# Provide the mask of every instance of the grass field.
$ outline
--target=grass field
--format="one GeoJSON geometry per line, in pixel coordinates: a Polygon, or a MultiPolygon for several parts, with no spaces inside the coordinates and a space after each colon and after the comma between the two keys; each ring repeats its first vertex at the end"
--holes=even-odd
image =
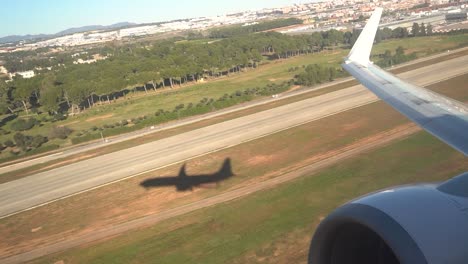
{"type": "MultiPolygon", "coordinates": [[[[188,164],[188,173],[209,173],[217,169],[224,158],[229,157],[233,160],[233,169],[236,176],[228,181],[222,183],[219,189],[197,189],[192,193],[178,193],[171,187],[146,191],[137,185],[143,180],[150,177],[176,175],[181,165],[173,166],[82,194],[4,219],[0,220],[0,242],[0,255],[10,252],[20,252],[28,248],[43,244],[47,241],[58,241],[64,238],[126,221],[215,195],[221,191],[233,189],[277,176],[283,173],[313,162],[323,154],[350,144],[355,144],[382,131],[386,131],[405,124],[407,120],[382,102],[378,102],[320,120],[225,150],[191,160],[188,164]]],[[[457,98],[466,97],[466,87],[456,85],[467,81],[468,74],[436,85],[439,91],[457,98]]]]}
{"type": "Polygon", "coordinates": [[[468,169],[468,162],[463,156],[426,133],[419,133],[409,138],[389,146],[346,161],[314,175],[311,175],[273,189],[261,192],[242,199],[195,212],[157,225],[143,230],[132,232],[118,238],[94,245],[73,250],[38,260],[33,263],[52,263],[63,259],[67,263],[228,263],[305,263],[309,242],[315,227],[323,217],[336,207],[353,198],[386,187],[410,183],[439,181],[447,179],[468,169]]]}
{"type": "MultiPolygon", "coordinates": [[[[278,83],[292,79],[297,72],[289,72],[289,68],[300,67],[307,64],[320,63],[338,65],[349,50],[337,49],[338,50],[295,57],[278,61],[271,61],[264,63],[257,69],[240,74],[234,74],[229,77],[222,78],[171,90],[167,89],[163,91],[155,92],[150,91],[148,96],[144,92],[129,96],[125,99],[118,100],[110,104],[104,104],[85,111],[81,114],[56,123],[44,123],[44,125],[25,132],[28,136],[37,134],[48,135],[52,126],[66,125],[76,131],[71,137],[75,136],[77,132],[89,129],[94,126],[102,126],[106,124],[113,124],[122,120],[147,115],[152,116],[159,109],[171,110],[178,104],[198,103],[202,98],[218,98],[225,94],[230,94],[236,91],[251,88],[264,86],[269,83],[278,83]]],[[[420,57],[446,50],[455,48],[468,43],[468,34],[451,36],[437,36],[385,41],[375,46],[374,53],[381,53],[388,49],[394,51],[399,45],[407,48],[408,52],[416,52],[420,57]]],[[[69,140],[56,140],[50,141],[46,145],[55,145],[66,146],[71,144],[69,140]]],[[[0,136],[0,142],[11,139],[14,133],[0,136]]],[[[11,157],[9,152],[5,151],[0,154],[0,159],[11,157]]]]}

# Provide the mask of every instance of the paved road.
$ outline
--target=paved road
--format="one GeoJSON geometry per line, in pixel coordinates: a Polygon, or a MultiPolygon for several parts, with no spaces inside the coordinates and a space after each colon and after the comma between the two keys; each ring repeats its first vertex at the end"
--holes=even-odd
{"type": "MultiPolygon", "coordinates": [[[[376,101],[376,97],[361,86],[356,86],[250,115],[202,128],[164,139],[79,162],[27,177],[0,185],[0,216],[4,217],[43,204],[94,188],[188,159],[235,145],[260,137],[353,108],[376,101]]],[[[468,72],[468,55],[459,58],[422,68],[400,75],[416,84],[424,86],[432,83],[468,72]]]]}
{"type": "MultiPolygon", "coordinates": [[[[266,104],[276,100],[271,98],[263,98],[265,99],[256,100],[217,111],[198,116],[190,117],[179,121],[175,121],[164,124],[158,125],[153,129],[148,128],[120,135],[112,137],[110,141],[106,143],[101,141],[94,142],[79,146],[75,146],[64,149],[60,152],[49,155],[36,158],[30,158],[24,161],[19,162],[15,161],[0,168],[0,174],[9,172],[54,160],[64,158],[112,144],[136,138],[156,132],[190,124],[215,117],[249,108],[260,105],[266,104]]],[[[344,79],[321,85],[312,87],[308,87],[284,93],[281,97],[282,99],[307,93],[349,81],[354,78],[350,77],[344,79]]],[[[431,56],[415,60],[407,63],[401,64],[392,69],[396,69],[410,65],[445,56],[449,53],[442,53],[431,56]]],[[[461,52],[468,50],[468,46],[451,52],[451,54],[461,52]]]]}

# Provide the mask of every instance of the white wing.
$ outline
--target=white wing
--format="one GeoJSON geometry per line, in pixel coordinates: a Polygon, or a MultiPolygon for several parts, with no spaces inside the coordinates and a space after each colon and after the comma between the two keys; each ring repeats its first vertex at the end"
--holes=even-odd
{"type": "Polygon", "coordinates": [[[342,66],[347,71],[365,86],[380,98],[427,131],[461,152],[468,157],[468,107],[464,104],[455,100],[417,86],[410,84],[383,70],[369,61],[369,57],[382,12],[382,8],[377,8],[374,12],[342,66]]]}

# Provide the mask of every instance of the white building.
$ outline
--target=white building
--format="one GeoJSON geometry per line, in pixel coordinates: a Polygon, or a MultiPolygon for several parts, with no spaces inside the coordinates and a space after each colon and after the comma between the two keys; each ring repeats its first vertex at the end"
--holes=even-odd
{"type": "Polygon", "coordinates": [[[17,72],[13,74],[9,74],[11,75],[10,78],[14,75],[19,75],[26,79],[29,78],[31,78],[35,76],[35,74],[33,70],[29,70],[31,71],[17,72]]]}

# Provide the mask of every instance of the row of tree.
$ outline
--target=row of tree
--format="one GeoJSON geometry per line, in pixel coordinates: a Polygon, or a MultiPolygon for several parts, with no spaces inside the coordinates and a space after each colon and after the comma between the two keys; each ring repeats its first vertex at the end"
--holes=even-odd
{"type": "Polygon", "coordinates": [[[314,86],[312,85],[333,81],[335,78],[340,77],[344,74],[342,70],[337,70],[334,66],[329,66],[316,64],[312,64],[305,67],[304,71],[299,74],[295,76],[295,83],[298,85],[314,86]]]}
{"type": "Polygon", "coordinates": [[[412,36],[428,36],[433,35],[433,28],[431,24],[424,25],[426,24],[423,23],[419,24],[417,23],[413,23],[412,29],[411,32],[412,36]]]}
{"type": "Polygon", "coordinates": [[[399,46],[395,51],[394,55],[390,50],[386,50],[380,57],[382,58],[375,63],[381,67],[390,67],[394,65],[406,62],[417,58],[415,53],[407,54],[405,54],[405,51],[403,47],[399,46]]]}
{"type": "MultiPolygon", "coordinates": [[[[359,31],[348,32],[344,33],[336,30],[330,30],[306,35],[290,36],[274,32],[260,33],[231,37],[210,43],[190,42],[177,42],[173,40],[158,41],[151,43],[140,43],[122,46],[116,46],[108,45],[101,50],[111,56],[106,60],[88,65],[67,64],[54,70],[29,79],[16,78],[10,83],[0,82],[0,113],[12,113],[22,108],[27,115],[31,110],[35,111],[39,108],[54,115],[60,112],[69,112],[73,114],[97,104],[109,102],[113,99],[126,95],[137,90],[148,92],[149,89],[172,88],[176,85],[182,86],[190,82],[196,82],[204,78],[215,78],[248,70],[255,69],[263,59],[267,58],[273,60],[320,51],[326,48],[353,44],[359,35],[359,31]]],[[[377,41],[392,38],[403,38],[409,36],[407,29],[399,28],[392,30],[386,28],[378,32],[377,41]]]]}

